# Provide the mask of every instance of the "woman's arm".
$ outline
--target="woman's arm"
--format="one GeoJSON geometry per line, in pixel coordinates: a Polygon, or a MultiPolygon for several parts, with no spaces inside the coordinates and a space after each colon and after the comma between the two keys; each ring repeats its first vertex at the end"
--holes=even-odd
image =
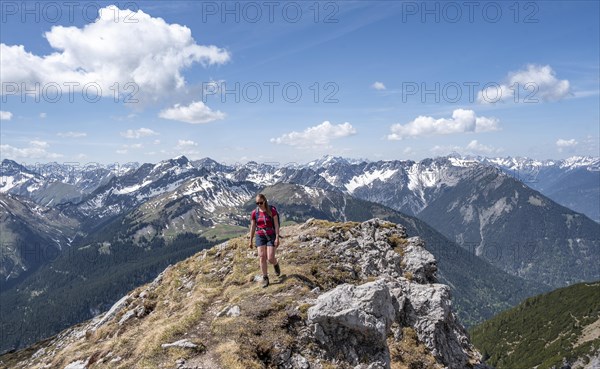
{"type": "Polygon", "coordinates": [[[255,219],[252,219],[251,221],[250,230],[250,234],[249,247],[252,248],[253,246],[253,242],[255,234],[256,228],[256,223],[255,219]]]}
{"type": "Polygon", "coordinates": [[[274,225],[276,238],[275,237],[275,242],[274,244],[276,247],[279,246],[279,239],[280,235],[279,234],[280,230],[279,227],[279,223],[278,214],[275,214],[273,218],[274,225]]]}

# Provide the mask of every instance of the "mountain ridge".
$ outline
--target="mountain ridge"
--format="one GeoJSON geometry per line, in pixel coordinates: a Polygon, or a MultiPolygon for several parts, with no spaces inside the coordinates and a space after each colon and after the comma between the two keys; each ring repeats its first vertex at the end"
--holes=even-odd
{"type": "Polygon", "coordinates": [[[337,223],[315,220],[283,229],[288,236],[279,254],[284,275],[267,289],[260,288],[254,279],[258,269],[255,253],[247,250],[246,238],[234,239],[208,250],[203,251],[164,270],[152,283],[141,286],[121,298],[107,312],[26,349],[0,356],[2,368],[39,368],[44,367],[93,369],[98,368],[132,369],[153,366],[188,368],[259,368],[264,366],[332,368],[411,368],[419,362],[433,368],[488,368],[481,361],[481,356],[470,343],[467,334],[454,318],[447,286],[435,282],[436,261],[417,237],[407,238],[402,226],[374,219],[361,223],[337,223]]]}

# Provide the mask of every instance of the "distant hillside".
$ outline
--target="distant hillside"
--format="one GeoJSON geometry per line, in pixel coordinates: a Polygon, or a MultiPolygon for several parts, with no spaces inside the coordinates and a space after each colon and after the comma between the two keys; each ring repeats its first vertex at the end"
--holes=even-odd
{"type": "Polygon", "coordinates": [[[504,171],[520,180],[530,187],[540,192],[559,204],[586,215],[597,222],[600,222],[600,157],[584,157],[576,156],[561,160],[550,160],[540,161],[527,158],[476,158],[475,160],[485,163],[489,163],[498,167],[504,171]]]}
{"type": "Polygon", "coordinates": [[[472,329],[472,341],[481,351],[489,364],[499,369],[519,369],[584,368],[595,369],[600,368],[600,282],[578,284],[528,299],[516,307],[504,312],[472,329]]]}
{"type": "Polygon", "coordinates": [[[57,258],[61,251],[69,246],[76,235],[79,224],[76,219],[66,216],[53,208],[40,205],[27,198],[17,195],[0,193],[0,292],[13,285],[37,270],[41,266],[46,264],[57,258]]]}

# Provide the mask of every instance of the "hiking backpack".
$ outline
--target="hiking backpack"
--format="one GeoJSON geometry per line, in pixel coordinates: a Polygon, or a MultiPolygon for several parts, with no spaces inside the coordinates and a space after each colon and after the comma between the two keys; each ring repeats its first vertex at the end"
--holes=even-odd
{"type": "MultiPolygon", "coordinates": [[[[258,218],[260,209],[261,208],[257,207],[254,213],[254,215],[253,219],[254,219],[257,224],[258,222],[258,218]]],[[[267,217],[271,218],[273,225],[274,227],[275,225],[275,219],[274,221],[273,217],[269,216],[268,213],[264,212],[265,217],[267,217]]],[[[277,225],[280,226],[280,217],[278,212],[277,225]]],[[[276,209],[274,206],[270,205],[269,206],[271,207],[271,211],[273,211],[273,209],[277,210],[276,209]]]]}

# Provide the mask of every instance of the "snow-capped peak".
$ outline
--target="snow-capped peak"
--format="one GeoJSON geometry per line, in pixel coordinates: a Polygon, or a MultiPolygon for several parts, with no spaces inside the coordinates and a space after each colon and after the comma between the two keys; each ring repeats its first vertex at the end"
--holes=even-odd
{"type": "Polygon", "coordinates": [[[562,168],[575,169],[581,167],[592,167],[600,169],[600,157],[580,156],[574,156],[563,160],[559,165],[562,168]]]}

